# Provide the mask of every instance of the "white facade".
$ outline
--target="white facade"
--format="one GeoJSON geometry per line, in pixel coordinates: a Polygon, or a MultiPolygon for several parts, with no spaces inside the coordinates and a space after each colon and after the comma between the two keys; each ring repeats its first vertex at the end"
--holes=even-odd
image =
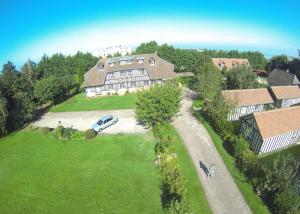
{"type": "Polygon", "coordinates": [[[256,153],[259,154],[265,154],[273,151],[282,149],[294,144],[300,143],[300,129],[284,133],[278,135],[263,139],[261,135],[258,127],[252,115],[250,115],[242,118],[241,122],[240,133],[241,134],[245,137],[250,144],[251,149],[256,153]]]}
{"type": "Polygon", "coordinates": [[[266,108],[267,104],[261,104],[257,105],[243,106],[234,108],[232,112],[229,114],[227,119],[230,121],[235,121],[240,119],[240,117],[251,114],[251,113],[265,111],[267,107],[266,108]]]}
{"type": "Polygon", "coordinates": [[[121,45],[117,45],[119,46],[112,46],[104,48],[102,48],[94,52],[93,54],[97,56],[106,57],[110,55],[111,56],[115,56],[113,55],[118,53],[122,55],[120,56],[124,56],[130,54],[131,54],[132,50],[130,47],[121,45]]]}

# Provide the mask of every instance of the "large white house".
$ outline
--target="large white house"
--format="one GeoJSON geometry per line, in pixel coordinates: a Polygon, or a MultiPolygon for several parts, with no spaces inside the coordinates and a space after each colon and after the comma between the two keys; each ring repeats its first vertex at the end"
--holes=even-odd
{"type": "Polygon", "coordinates": [[[252,89],[230,90],[224,90],[222,91],[222,95],[226,101],[227,101],[234,105],[234,109],[233,110],[228,116],[228,120],[234,121],[245,115],[248,115],[254,112],[258,112],[267,110],[269,106],[273,105],[273,100],[271,96],[266,88],[262,88],[258,89],[252,89]]]}
{"type": "Polygon", "coordinates": [[[262,112],[258,112],[245,116],[241,118],[241,123],[240,132],[249,142],[252,149],[258,154],[264,154],[276,150],[281,149],[293,144],[300,143],[300,106],[295,106],[297,107],[292,107],[262,112]]]}
{"type": "Polygon", "coordinates": [[[116,93],[121,94],[125,93],[127,91],[134,91],[140,88],[148,87],[154,84],[161,84],[166,80],[170,80],[175,78],[174,68],[173,64],[161,58],[156,54],[146,54],[142,55],[135,55],[123,57],[111,58],[104,58],[102,59],[84,75],[84,84],[86,95],[89,97],[100,95],[104,95],[116,93]]]}

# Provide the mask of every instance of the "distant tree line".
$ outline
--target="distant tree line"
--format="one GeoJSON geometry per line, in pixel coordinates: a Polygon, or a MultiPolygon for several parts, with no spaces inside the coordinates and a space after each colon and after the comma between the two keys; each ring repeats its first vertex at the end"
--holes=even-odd
{"type": "Polygon", "coordinates": [[[240,52],[236,50],[227,51],[219,50],[221,51],[215,50],[204,50],[200,52],[194,49],[186,49],[174,48],[173,46],[166,44],[158,45],[158,42],[152,41],[147,43],[143,43],[135,49],[135,54],[144,54],[157,52],[159,56],[171,62],[175,65],[175,72],[195,72],[199,66],[205,63],[211,63],[211,57],[232,58],[244,58],[248,59],[251,66],[256,69],[265,69],[267,65],[267,60],[261,52],[255,51],[240,52]]]}
{"type": "Polygon", "coordinates": [[[268,70],[271,71],[276,68],[284,70],[289,70],[289,72],[295,74],[300,80],[300,59],[298,58],[294,58],[290,59],[285,55],[276,55],[278,56],[273,56],[270,60],[268,64],[268,70]]]}
{"type": "Polygon", "coordinates": [[[45,56],[37,63],[29,60],[22,66],[20,70],[17,70],[15,65],[11,62],[4,63],[0,76],[0,135],[4,134],[8,131],[14,130],[22,126],[26,123],[32,120],[37,110],[44,104],[52,104],[66,98],[71,94],[77,92],[83,81],[85,72],[93,66],[95,65],[98,59],[90,54],[78,52],[76,55],[71,56],[67,56],[60,54],[55,54],[51,57],[45,56]]]}

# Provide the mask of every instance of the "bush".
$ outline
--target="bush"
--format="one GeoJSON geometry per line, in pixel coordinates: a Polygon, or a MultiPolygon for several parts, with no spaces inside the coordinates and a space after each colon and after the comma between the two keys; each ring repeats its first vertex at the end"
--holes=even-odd
{"type": "Polygon", "coordinates": [[[249,144],[243,137],[239,136],[240,137],[235,137],[234,139],[234,143],[233,145],[234,149],[234,153],[235,157],[236,157],[240,156],[243,152],[249,149],[249,144]]]}
{"type": "Polygon", "coordinates": [[[39,129],[40,131],[43,135],[48,135],[50,131],[51,131],[49,127],[42,127],[39,129]]]}
{"type": "Polygon", "coordinates": [[[167,123],[171,121],[172,117],[176,115],[179,110],[180,106],[180,89],[174,84],[166,83],[162,85],[157,85],[151,86],[149,90],[143,90],[138,92],[137,95],[135,113],[138,121],[142,122],[145,126],[149,127],[153,127],[158,124],[167,123]]]}
{"type": "Polygon", "coordinates": [[[96,137],[97,133],[92,129],[89,129],[84,132],[85,139],[92,139],[96,137]]]}
{"type": "Polygon", "coordinates": [[[63,127],[60,122],[59,122],[58,126],[51,132],[51,135],[56,138],[60,140],[83,140],[85,136],[84,133],[83,133],[72,128],[73,127],[67,128],[63,127]]]}
{"type": "Polygon", "coordinates": [[[285,190],[276,194],[274,202],[274,205],[276,208],[275,212],[278,213],[291,214],[296,212],[300,205],[300,199],[299,195],[295,191],[288,189],[286,190],[285,190]]]}

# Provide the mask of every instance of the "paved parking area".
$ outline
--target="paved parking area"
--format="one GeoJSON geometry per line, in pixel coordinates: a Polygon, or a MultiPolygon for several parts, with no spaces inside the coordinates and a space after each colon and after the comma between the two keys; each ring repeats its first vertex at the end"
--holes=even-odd
{"type": "Polygon", "coordinates": [[[102,131],[102,133],[107,133],[111,134],[120,133],[142,133],[148,131],[144,127],[138,124],[135,118],[134,111],[130,109],[125,110],[114,110],[92,111],[70,112],[64,112],[56,113],[50,112],[46,113],[33,123],[34,126],[56,128],[60,120],[64,127],[72,127],[79,130],[83,131],[91,128],[92,125],[98,121],[101,116],[106,115],[112,115],[118,117],[119,121],[114,125],[109,127],[102,131]]]}

